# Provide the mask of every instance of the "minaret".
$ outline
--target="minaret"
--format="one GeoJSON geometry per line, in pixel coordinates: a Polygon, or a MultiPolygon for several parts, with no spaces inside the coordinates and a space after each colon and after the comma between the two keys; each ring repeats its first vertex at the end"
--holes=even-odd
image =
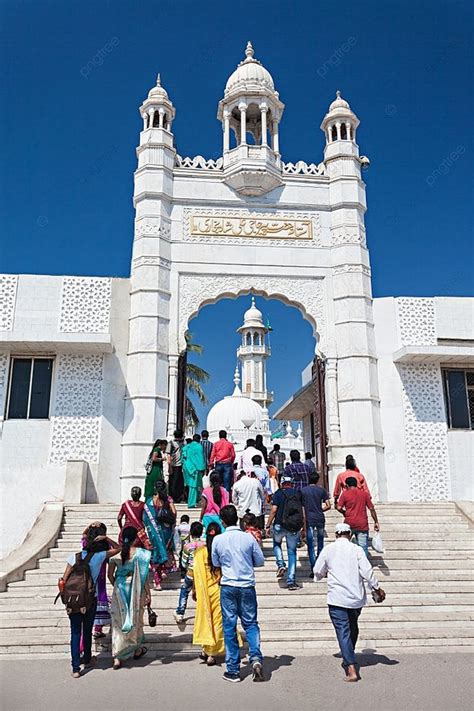
{"type": "Polygon", "coordinates": [[[359,156],[356,134],[360,121],[339,90],[320,126],[326,137],[324,156],[328,181],[331,222],[331,250],[332,286],[334,294],[334,327],[335,341],[326,345],[326,397],[329,438],[329,463],[332,468],[340,466],[347,452],[339,443],[363,442],[360,450],[351,444],[351,452],[363,459],[366,470],[377,474],[379,490],[370,489],[374,497],[385,497],[383,447],[377,369],[377,356],[375,348],[370,265],[366,244],[364,218],[366,207],[365,185],[361,176],[361,170],[369,165],[368,158],[359,156]]]}
{"type": "Polygon", "coordinates": [[[267,391],[266,378],[266,360],[272,352],[265,342],[265,337],[268,331],[263,322],[263,314],[256,308],[254,296],[252,297],[251,306],[244,314],[244,323],[238,330],[242,337],[242,344],[237,350],[237,355],[241,363],[242,373],[242,394],[254,400],[264,408],[273,401],[273,393],[267,391]]]}
{"type": "MultiPolygon", "coordinates": [[[[127,496],[131,485],[143,483],[143,464],[150,443],[166,432],[168,406],[172,420],[176,398],[168,384],[168,364],[163,359],[162,344],[169,341],[169,305],[171,257],[171,204],[173,193],[173,170],[176,154],[173,135],[171,131],[175,110],[158,74],[156,83],[139,109],[144,123],[137,150],[138,166],[135,172],[134,205],[136,210],[130,286],[129,350],[127,358],[127,380],[128,388],[125,420],[127,424],[123,440],[122,497],[127,496]]],[[[177,372],[178,353],[169,356],[169,373],[177,372]]],[[[170,378],[169,383],[176,383],[176,378],[170,378]]]]}
{"type": "Polygon", "coordinates": [[[265,194],[282,184],[282,169],[280,156],[278,127],[284,110],[284,105],[280,100],[271,75],[255,57],[252,43],[248,42],[245,52],[245,58],[229,78],[226,85],[223,98],[219,104],[217,117],[222,122],[223,134],[223,154],[224,182],[238,193],[245,195],[256,196],[265,194]],[[236,136],[233,146],[231,131],[236,136]]]}

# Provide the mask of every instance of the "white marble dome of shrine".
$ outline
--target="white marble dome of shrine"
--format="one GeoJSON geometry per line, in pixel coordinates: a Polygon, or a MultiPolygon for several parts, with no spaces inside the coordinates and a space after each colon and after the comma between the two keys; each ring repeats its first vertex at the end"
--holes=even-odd
{"type": "Polygon", "coordinates": [[[261,311],[256,307],[255,303],[255,299],[256,298],[252,297],[251,307],[244,313],[244,327],[263,327],[263,315],[261,311]]]}
{"type": "Polygon", "coordinates": [[[252,431],[261,429],[263,416],[264,415],[262,407],[256,402],[242,394],[239,385],[240,378],[237,371],[234,379],[235,387],[232,395],[225,397],[214,405],[210,410],[207,417],[207,429],[211,435],[222,429],[226,430],[230,435],[234,432],[241,432],[247,427],[252,431]]]}

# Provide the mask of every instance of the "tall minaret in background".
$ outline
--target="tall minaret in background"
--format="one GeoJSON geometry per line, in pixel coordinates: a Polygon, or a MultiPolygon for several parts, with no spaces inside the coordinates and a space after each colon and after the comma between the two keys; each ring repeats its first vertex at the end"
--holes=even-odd
{"type": "Polygon", "coordinates": [[[271,354],[270,348],[266,343],[265,337],[269,329],[264,325],[262,312],[256,308],[254,296],[252,298],[251,307],[244,313],[244,324],[237,330],[242,336],[242,344],[237,350],[237,356],[241,363],[242,375],[242,395],[248,397],[265,407],[273,401],[273,393],[267,391],[266,374],[266,360],[271,354]]]}

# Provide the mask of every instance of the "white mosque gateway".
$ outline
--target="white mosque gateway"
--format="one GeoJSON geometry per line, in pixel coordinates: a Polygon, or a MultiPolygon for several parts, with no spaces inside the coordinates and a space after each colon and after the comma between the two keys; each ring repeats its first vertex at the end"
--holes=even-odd
{"type": "MultiPolygon", "coordinates": [[[[315,450],[323,477],[331,484],[349,452],[355,456],[377,501],[472,500],[474,445],[474,298],[373,298],[368,245],[384,235],[365,233],[366,192],[361,173],[370,161],[359,153],[358,134],[370,148],[370,137],[360,133],[359,118],[338,91],[321,123],[325,145],[321,156],[317,135],[307,160],[286,163],[279,128],[285,109],[270,72],[257,60],[250,42],[243,59],[227,81],[218,108],[216,134],[222,132],[222,156],[216,159],[178,156],[173,126],[176,110],[159,78],[140,107],[141,125],[134,182],[135,215],[130,279],[5,274],[0,276],[0,467],[3,498],[1,554],[6,554],[22,542],[46,501],[120,502],[133,486],[144,482],[144,466],[152,441],[171,434],[181,419],[182,360],[188,323],[204,305],[244,294],[276,298],[299,309],[312,327],[317,345],[314,363],[305,371],[301,389],[279,412],[279,418],[302,421],[305,449],[315,450]]],[[[233,422],[220,422],[219,407],[228,416],[226,398],[209,415],[209,429],[236,424],[236,434],[244,419],[265,431],[271,394],[265,380],[265,363],[269,354],[264,331],[251,304],[241,329],[240,367],[231,401],[233,422]]],[[[300,98],[300,112],[310,117],[316,85],[300,98]]],[[[192,106],[178,108],[191,116],[192,106]]],[[[112,243],[113,235],[100,235],[112,243]]]]}

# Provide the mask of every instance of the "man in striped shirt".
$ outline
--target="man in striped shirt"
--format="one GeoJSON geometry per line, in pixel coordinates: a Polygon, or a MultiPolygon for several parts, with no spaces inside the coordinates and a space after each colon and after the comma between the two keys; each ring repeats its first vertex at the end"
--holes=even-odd
{"type": "Polygon", "coordinates": [[[204,452],[204,456],[206,463],[206,469],[209,470],[210,458],[211,453],[213,445],[209,440],[209,433],[206,429],[201,432],[201,444],[204,452]]]}

